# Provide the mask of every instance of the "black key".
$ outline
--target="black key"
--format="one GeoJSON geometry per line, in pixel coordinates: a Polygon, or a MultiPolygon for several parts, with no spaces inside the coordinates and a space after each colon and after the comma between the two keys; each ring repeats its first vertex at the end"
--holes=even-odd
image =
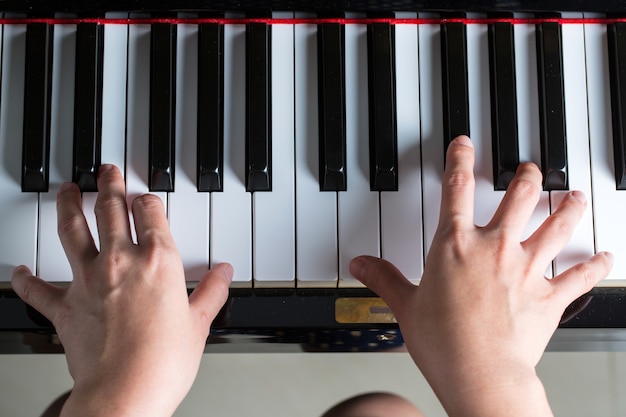
{"type": "Polygon", "coordinates": [[[318,24],[318,92],[319,144],[319,167],[320,191],[347,191],[346,153],[346,124],[345,101],[345,57],[344,53],[345,41],[344,29],[342,25],[333,23],[318,24]]]}
{"type": "Polygon", "coordinates": [[[505,190],[514,176],[519,162],[518,127],[516,97],[515,57],[514,48],[513,27],[511,23],[502,22],[489,25],[489,48],[490,70],[491,104],[492,138],[494,190],[505,190]]]}
{"type": "Polygon", "coordinates": [[[97,191],[97,172],[101,162],[102,95],[104,26],[96,23],[81,23],[77,26],[76,43],[75,103],[74,112],[73,174],[73,181],[77,183],[82,192],[90,192],[97,191]]]}
{"type": "Polygon", "coordinates": [[[369,100],[370,186],[372,191],[398,191],[398,165],[397,142],[395,85],[395,43],[393,26],[387,23],[375,23],[368,26],[368,66],[369,100]]]}
{"type": "Polygon", "coordinates": [[[151,33],[151,72],[150,95],[150,134],[149,157],[150,162],[149,191],[174,191],[175,163],[175,133],[176,79],[176,44],[177,34],[176,25],[165,23],[152,24],[151,33]]]}
{"type": "Polygon", "coordinates": [[[467,50],[466,28],[464,23],[455,22],[441,24],[441,50],[443,106],[444,138],[444,156],[448,145],[452,139],[461,134],[470,135],[469,110],[467,50]]]}
{"type": "Polygon", "coordinates": [[[568,190],[566,134],[562,55],[561,26],[556,22],[545,22],[537,25],[536,32],[540,121],[540,133],[544,189],[548,191],[553,190],[568,190]]]}
{"type": "Polygon", "coordinates": [[[246,186],[248,192],[263,191],[271,191],[272,186],[271,175],[271,147],[272,143],[271,124],[271,65],[270,61],[271,51],[271,27],[264,23],[252,23],[247,26],[246,31],[246,186]]]}
{"type": "Polygon", "coordinates": [[[223,191],[223,158],[224,124],[223,119],[224,107],[224,46],[223,25],[217,24],[201,24],[199,28],[198,51],[198,132],[197,143],[197,183],[198,191],[210,192],[215,191],[223,191]]]}
{"type": "Polygon", "coordinates": [[[614,155],[616,187],[621,190],[626,189],[626,74],[626,23],[616,23],[608,25],[608,46],[609,68],[611,88],[611,101],[613,133],[614,155]]]}
{"type": "Polygon", "coordinates": [[[23,135],[22,172],[22,192],[47,192],[49,184],[50,133],[53,45],[53,25],[42,23],[32,23],[27,26],[26,37],[25,79],[23,135]]]}

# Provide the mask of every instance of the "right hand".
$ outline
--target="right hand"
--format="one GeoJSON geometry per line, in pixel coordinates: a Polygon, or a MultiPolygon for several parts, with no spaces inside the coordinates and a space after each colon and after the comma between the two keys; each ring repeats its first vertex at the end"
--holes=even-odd
{"type": "Polygon", "coordinates": [[[450,415],[473,416],[506,415],[506,411],[515,410],[515,416],[551,415],[542,388],[534,370],[559,322],[566,307],[607,275],[612,265],[612,254],[600,253],[551,279],[544,276],[546,268],[568,241],[586,206],[583,193],[571,191],[555,212],[524,242],[521,237],[539,199],[541,188],[541,173],[533,164],[521,164],[493,219],[484,227],[475,226],[473,216],[474,198],[473,147],[468,137],[459,137],[450,144],[443,181],[440,219],[419,287],[413,285],[390,263],[373,257],[357,257],[351,264],[351,273],[384,299],[395,314],[411,355],[439,396],[450,415]]]}

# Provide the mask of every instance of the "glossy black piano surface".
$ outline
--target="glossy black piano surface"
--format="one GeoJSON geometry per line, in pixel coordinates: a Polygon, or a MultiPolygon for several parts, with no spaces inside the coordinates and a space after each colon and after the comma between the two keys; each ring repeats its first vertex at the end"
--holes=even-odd
{"type": "MultiPolygon", "coordinates": [[[[241,351],[271,351],[288,344],[304,351],[385,351],[401,347],[403,343],[402,337],[391,315],[377,311],[373,315],[379,323],[341,323],[337,321],[348,321],[337,308],[339,300],[364,301],[366,306],[376,296],[367,289],[354,289],[326,290],[322,289],[298,290],[264,289],[250,290],[233,289],[225,306],[214,322],[206,350],[241,351]]],[[[626,346],[626,288],[596,288],[588,294],[575,301],[566,311],[549,348],[556,350],[624,350],[626,346]]],[[[54,352],[62,350],[50,322],[33,309],[19,300],[12,291],[1,291],[0,304],[0,353],[54,352]]],[[[361,320],[357,314],[355,321],[361,320]]]]}
{"type": "MultiPolygon", "coordinates": [[[[232,289],[228,302],[214,323],[206,349],[232,346],[233,350],[244,351],[261,350],[260,346],[278,346],[288,344],[310,351],[370,351],[394,349],[402,345],[402,337],[388,311],[373,320],[367,314],[358,320],[345,319],[338,311],[338,304],[343,300],[351,300],[366,307],[375,295],[365,289],[256,289],[232,289]]],[[[0,0],[0,12],[9,18],[38,17],[101,17],[110,12],[138,13],[142,16],[174,16],[183,11],[187,17],[223,14],[229,12],[252,16],[264,15],[273,11],[292,11],[337,16],[344,12],[374,12],[422,11],[456,15],[459,10],[489,14],[504,12],[527,12],[542,16],[560,12],[592,12],[605,13],[610,16],[618,15],[626,10],[626,2],[617,0],[591,1],[578,0],[528,1],[455,1],[398,0],[382,1],[341,0],[330,2],[325,0],[313,1],[216,1],[182,0],[178,2],[146,0],[122,1],[0,0]]],[[[570,306],[566,312],[551,345],[553,349],[577,349],[626,350],[626,287],[598,287],[570,306]]],[[[0,353],[23,352],[50,352],[61,351],[54,329],[48,321],[21,301],[11,290],[1,289],[0,294],[0,353]]]]}
{"type": "Polygon", "coordinates": [[[53,14],[58,13],[96,14],[113,11],[134,12],[163,12],[174,13],[180,11],[211,11],[215,12],[236,11],[251,13],[273,11],[328,12],[362,11],[367,12],[390,11],[433,11],[456,12],[462,11],[475,12],[511,11],[520,12],[563,12],[570,11],[611,12],[623,13],[625,4],[622,0],[603,0],[597,1],[575,0],[553,0],[549,1],[533,0],[510,1],[492,0],[476,0],[471,2],[460,0],[340,0],[333,1],[317,0],[183,0],[176,1],[160,0],[95,0],[91,1],[71,0],[2,0],[0,4],[0,10],[8,12],[53,14]]]}

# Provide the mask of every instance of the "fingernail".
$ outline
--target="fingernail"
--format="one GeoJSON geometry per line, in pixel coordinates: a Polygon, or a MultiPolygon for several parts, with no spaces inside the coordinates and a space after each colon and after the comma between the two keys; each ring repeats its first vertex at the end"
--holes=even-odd
{"type": "Polygon", "coordinates": [[[30,270],[27,266],[23,265],[18,265],[13,271],[13,275],[32,275],[30,270]]]}
{"type": "Polygon", "coordinates": [[[468,136],[462,135],[457,137],[456,137],[453,142],[457,143],[457,144],[473,148],[473,144],[471,140],[468,136]]]}
{"type": "Polygon", "coordinates": [[[217,265],[228,278],[231,282],[232,282],[234,274],[234,268],[228,263],[222,263],[218,265],[217,265]]]}
{"type": "Polygon", "coordinates": [[[366,263],[363,258],[359,257],[356,257],[350,262],[349,267],[350,273],[356,278],[360,278],[363,274],[363,270],[365,266],[366,263]]]}
{"type": "Polygon", "coordinates": [[[101,165],[98,171],[98,176],[102,175],[112,170],[114,166],[115,165],[109,164],[104,164],[102,165],[101,165]]]}
{"type": "Polygon", "coordinates": [[[612,265],[614,262],[614,257],[613,253],[607,251],[603,251],[603,252],[598,253],[606,257],[611,263],[612,265]]]}
{"type": "Polygon", "coordinates": [[[24,265],[20,265],[15,268],[12,272],[11,282],[14,285],[29,277],[33,275],[29,267],[28,267],[24,265]]]}
{"type": "Polygon", "coordinates": [[[64,192],[71,189],[73,187],[73,183],[71,182],[63,182],[59,188],[59,192],[64,192]]]}
{"type": "Polygon", "coordinates": [[[575,199],[582,203],[586,203],[586,197],[583,192],[579,191],[572,191],[571,193],[570,191],[570,196],[575,199]]]}

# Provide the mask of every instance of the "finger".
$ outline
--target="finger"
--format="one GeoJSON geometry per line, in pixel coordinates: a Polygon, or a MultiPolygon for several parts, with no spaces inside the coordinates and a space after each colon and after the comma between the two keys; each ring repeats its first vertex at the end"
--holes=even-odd
{"type": "Polygon", "coordinates": [[[165,209],[162,201],[158,196],[150,194],[146,194],[135,198],[132,205],[137,241],[140,246],[151,247],[175,247],[171,234],[166,216],[165,209]]]}
{"type": "Polygon", "coordinates": [[[578,264],[568,269],[562,273],[552,278],[551,282],[561,300],[564,308],[582,295],[587,293],[597,284],[608,275],[613,265],[614,259],[613,255],[608,252],[600,252],[587,261],[578,264]]]}
{"type": "Polygon", "coordinates": [[[447,150],[446,165],[442,185],[442,193],[439,224],[449,224],[457,222],[464,226],[474,226],[473,214],[474,198],[474,190],[475,186],[473,170],[474,166],[474,153],[473,146],[470,139],[466,136],[459,136],[451,142],[447,150]]]}
{"type": "Polygon", "coordinates": [[[75,268],[80,262],[92,260],[98,253],[82,209],[82,202],[80,192],[76,184],[72,183],[63,183],[59,189],[57,196],[57,226],[59,238],[71,266],[75,268]]]}
{"type": "Polygon", "coordinates": [[[48,319],[54,323],[55,312],[61,304],[65,290],[44,281],[37,277],[33,276],[28,267],[24,266],[18,266],[13,272],[11,281],[12,287],[16,294],[26,303],[33,307],[48,319]]]}
{"type": "Polygon", "coordinates": [[[586,200],[584,194],[578,191],[571,191],[565,196],[554,213],[547,218],[543,223],[522,245],[531,253],[537,255],[539,264],[544,265],[553,260],[570,239],[586,208],[586,200]]]}
{"type": "Polygon", "coordinates": [[[497,210],[487,228],[500,228],[511,236],[515,237],[519,241],[532,215],[539,200],[542,187],[542,175],[537,166],[531,163],[525,163],[519,165],[515,176],[511,182],[497,210]]]}
{"type": "Polygon", "coordinates": [[[231,265],[226,263],[222,263],[215,266],[208,271],[198,284],[192,293],[189,298],[190,308],[196,312],[203,323],[202,324],[208,332],[213,321],[227,300],[229,292],[229,287],[233,277],[233,269],[231,265]]]}
{"type": "Polygon", "coordinates": [[[379,295],[392,310],[396,316],[402,312],[402,308],[406,303],[406,296],[413,291],[417,287],[410,283],[396,267],[386,260],[369,256],[360,256],[353,259],[350,264],[350,271],[352,275],[374,292],[379,295]]]}
{"type": "Polygon", "coordinates": [[[112,246],[118,244],[126,244],[132,241],[128,211],[125,198],[125,185],[124,180],[118,168],[112,165],[102,165],[99,170],[98,175],[98,194],[95,206],[95,211],[98,229],[101,250],[106,250],[112,246]]]}

